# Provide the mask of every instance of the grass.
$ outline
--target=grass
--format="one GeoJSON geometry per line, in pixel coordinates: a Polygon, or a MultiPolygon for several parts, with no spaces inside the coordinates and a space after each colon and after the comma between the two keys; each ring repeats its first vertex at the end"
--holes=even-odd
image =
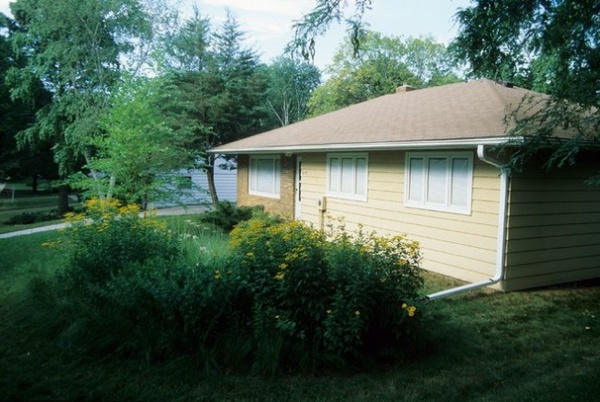
{"type": "MultiPolygon", "coordinates": [[[[138,360],[121,360],[108,356],[94,358],[79,354],[76,349],[62,343],[54,318],[46,316],[37,306],[53,293],[46,288],[53,282],[44,280],[52,277],[64,264],[61,254],[41,246],[42,242],[53,240],[59,234],[49,232],[0,240],[0,400],[84,400],[269,401],[539,401],[596,400],[600,392],[600,283],[593,282],[504,294],[488,290],[481,290],[429,303],[420,353],[417,358],[398,367],[380,367],[368,372],[350,375],[327,373],[316,376],[294,376],[266,379],[227,375],[205,375],[193,357],[153,364],[138,360]]],[[[458,281],[429,273],[426,277],[427,293],[458,285],[458,281]]],[[[168,218],[174,229],[188,226],[187,218],[168,218]]],[[[199,228],[195,235],[204,234],[216,248],[220,241],[208,233],[208,228],[199,228]]]]}
{"type": "MultiPolygon", "coordinates": [[[[58,209],[58,194],[50,191],[39,191],[35,193],[29,189],[23,184],[15,185],[17,189],[15,196],[14,203],[10,195],[4,194],[0,195],[0,234],[50,225],[61,222],[62,219],[40,222],[28,224],[11,225],[4,223],[13,217],[25,213],[47,212],[58,209]]],[[[71,206],[75,205],[71,200],[71,206]]]]}

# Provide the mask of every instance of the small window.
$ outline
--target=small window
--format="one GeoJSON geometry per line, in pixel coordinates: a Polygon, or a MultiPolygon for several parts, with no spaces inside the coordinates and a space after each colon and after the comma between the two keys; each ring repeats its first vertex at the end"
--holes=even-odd
{"type": "Polygon", "coordinates": [[[280,158],[271,156],[250,156],[249,177],[249,192],[250,194],[274,198],[279,198],[280,194],[280,158]]]}
{"type": "Polygon", "coordinates": [[[462,153],[438,154],[421,154],[411,153],[407,154],[406,161],[405,205],[413,207],[468,214],[471,212],[472,171],[472,153],[460,152],[462,153]]]}
{"type": "Polygon", "coordinates": [[[193,181],[191,176],[182,176],[177,179],[177,186],[179,190],[191,190],[193,187],[193,181]]]}
{"type": "Polygon", "coordinates": [[[332,154],[327,156],[327,189],[328,195],[343,198],[363,200],[367,200],[368,159],[366,154],[332,154]]]}

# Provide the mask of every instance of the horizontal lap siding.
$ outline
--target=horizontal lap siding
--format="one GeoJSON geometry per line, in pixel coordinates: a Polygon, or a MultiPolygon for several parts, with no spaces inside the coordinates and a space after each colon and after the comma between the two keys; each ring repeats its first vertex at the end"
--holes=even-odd
{"type": "Polygon", "coordinates": [[[513,290],[592,278],[600,277],[600,187],[585,185],[585,180],[597,172],[597,163],[591,159],[586,162],[584,158],[578,165],[550,172],[531,170],[515,176],[511,181],[510,201],[508,227],[506,290],[513,290]]]}
{"type": "MultiPolygon", "coordinates": [[[[404,207],[404,152],[370,152],[369,160],[368,198],[366,202],[327,197],[327,209],[324,218],[325,225],[337,225],[336,218],[344,217],[343,222],[350,231],[361,225],[367,230],[373,230],[380,234],[405,234],[421,243],[424,268],[469,281],[486,279],[494,275],[496,257],[499,185],[498,170],[479,161],[474,157],[475,167],[474,171],[472,213],[465,215],[404,207]]],[[[318,226],[321,221],[316,201],[326,194],[326,154],[307,154],[302,156],[303,166],[303,182],[302,219],[318,226]]]]}

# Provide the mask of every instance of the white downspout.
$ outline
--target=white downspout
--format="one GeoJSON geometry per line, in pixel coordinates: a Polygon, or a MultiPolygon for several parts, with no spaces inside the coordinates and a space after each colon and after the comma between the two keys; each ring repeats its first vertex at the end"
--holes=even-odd
{"type": "Polygon", "coordinates": [[[508,174],[500,162],[486,155],[484,145],[478,145],[477,150],[477,155],[480,160],[501,170],[500,183],[500,195],[499,206],[498,229],[496,269],[495,275],[491,278],[486,280],[465,285],[445,290],[431,294],[425,297],[426,300],[434,300],[454,295],[460,293],[485,287],[495,284],[501,281],[504,275],[505,261],[506,228],[507,222],[508,192],[508,174]]]}

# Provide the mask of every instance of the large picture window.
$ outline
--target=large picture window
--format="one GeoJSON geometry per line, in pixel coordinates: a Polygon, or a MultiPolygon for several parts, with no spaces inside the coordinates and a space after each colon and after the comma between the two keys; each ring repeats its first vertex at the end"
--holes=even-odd
{"type": "Polygon", "coordinates": [[[472,153],[466,152],[435,154],[408,153],[406,159],[405,201],[405,205],[414,207],[460,213],[469,214],[471,209],[472,175],[472,153]]]}
{"type": "Polygon", "coordinates": [[[249,177],[249,192],[250,194],[274,198],[280,198],[280,158],[275,156],[250,156],[249,177]]]}
{"type": "Polygon", "coordinates": [[[367,199],[368,160],[366,154],[330,154],[327,158],[327,192],[329,196],[344,198],[363,200],[367,199]]]}

